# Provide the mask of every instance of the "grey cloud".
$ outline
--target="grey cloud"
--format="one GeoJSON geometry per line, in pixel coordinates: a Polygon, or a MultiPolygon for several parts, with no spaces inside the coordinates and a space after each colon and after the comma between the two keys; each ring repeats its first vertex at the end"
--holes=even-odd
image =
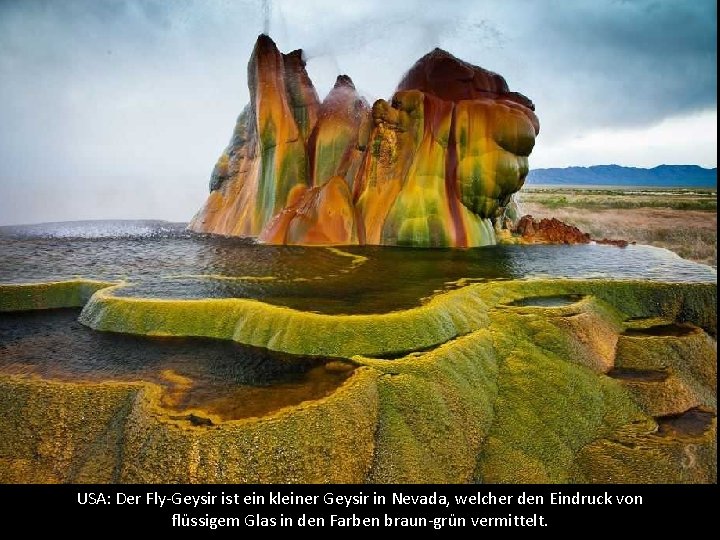
{"type": "Polygon", "coordinates": [[[594,2],[569,3],[567,10],[536,10],[534,14],[539,26],[537,38],[546,43],[532,51],[531,56],[539,65],[542,58],[547,59],[550,73],[557,80],[563,78],[574,80],[572,85],[558,85],[563,93],[554,96],[551,92],[552,80],[534,72],[544,104],[556,117],[557,111],[550,100],[554,98],[565,104],[563,113],[568,120],[603,126],[648,124],[666,117],[716,106],[716,7],[714,2],[636,1],[605,5],[594,2]]]}
{"type": "Polygon", "coordinates": [[[388,97],[405,69],[433,47],[440,46],[467,60],[504,74],[511,87],[534,99],[543,125],[539,146],[576,137],[596,128],[651,125],[673,116],[716,107],[716,4],[713,0],[665,1],[455,0],[356,1],[316,0],[0,0],[0,219],[0,223],[43,220],[47,211],[26,203],[47,187],[73,194],[74,202],[64,214],[55,207],[52,219],[94,217],[99,213],[120,217],[150,212],[141,184],[153,183],[152,204],[157,213],[143,217],[189,217],[200,204],[212,164],[230,136],[235,117],[248,99],[245,66],[257,34],[262,30],[268,5],[271,33],[283,50],[305,48],[309,59],[308,68],[321,94],[328,90],[339,72],[346,72],[370,98],[388,97]],[[106,193],[115,193],[112,205],[98,203],[106,193]]]}

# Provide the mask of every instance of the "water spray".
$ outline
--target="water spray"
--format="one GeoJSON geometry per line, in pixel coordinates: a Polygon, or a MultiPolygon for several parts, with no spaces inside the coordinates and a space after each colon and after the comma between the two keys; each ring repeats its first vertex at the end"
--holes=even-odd
{"type": "Polygon", "coordinates": [[[270,36],[270,26],[271,8],[271,4],[270,0],[262,0],[263,29],[263,34],[270,36]]]}

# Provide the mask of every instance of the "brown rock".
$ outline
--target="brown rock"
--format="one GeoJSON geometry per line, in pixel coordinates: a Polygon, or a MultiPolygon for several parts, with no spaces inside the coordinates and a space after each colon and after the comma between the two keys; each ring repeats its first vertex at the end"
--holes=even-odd
{"type": "Polygon", "coordinates": [[[548,219],[546,217],[538,222],[530,215],[526,215],[521,218],[513,232],[522,236],[523,240],[529,243],[570,244],[586,244],[591,241],[590,235],[581,231],[576,227],[565,223],[555,218],[548,219]]]}
{"type": "Polygon", "coordinates": [[[623,248],[630,244],[627,240],[617,239],[610,239],[604,238],[601,240],[592,239],[588,233],[584,233],[576,227],[565,223],[555,218],[545,218],[539,221],[535,220],[532,215],[524,215],[517,223],[512,232],[513,233],[520,236],[525,243],[571,244],[586,244],[594,240],[597,244],[612,245],[623,248]]]}
{"type": "Polygon", "coordinates": [[[631,243],[626,240],[618,239],[610,239],[604,238],[601,240],[594,240],[597,244],[612,245],[623,248],[628,246],[631,243]]]}
{"type": "Polygon", "coordinates": [[[531,215],[524,215],[519,221],[516,228],[512,231],[524,237],[530,237],[534,236],[535,232],[535,221],[531,215]]]}

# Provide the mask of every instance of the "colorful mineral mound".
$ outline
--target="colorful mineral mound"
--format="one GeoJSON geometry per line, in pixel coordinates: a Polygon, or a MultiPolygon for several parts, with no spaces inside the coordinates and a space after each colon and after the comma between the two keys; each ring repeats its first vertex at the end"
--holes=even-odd
{"type": "Polygon", "coordinates": [[[465,62],[438,48],[417,61],[400,83],[390,102],[379,100],[371,107],[357,92],[350,78],[343,74],[321,104],[306,70],[301,50],[282,55],[268,35],[259,36],[247,69],[251,101],[238,118],[232,139],[215,166],[210,183],[211,195],[189,225],[193,231],[225,235],[258,237],[261,241],[276,244],[359,244],[440,247],[472,247],[495,243],[494,226],[513,193],[521,188],[528,172],[528,158],[540,128],[531,100],[510,90],[502,76],[465,62]]]}

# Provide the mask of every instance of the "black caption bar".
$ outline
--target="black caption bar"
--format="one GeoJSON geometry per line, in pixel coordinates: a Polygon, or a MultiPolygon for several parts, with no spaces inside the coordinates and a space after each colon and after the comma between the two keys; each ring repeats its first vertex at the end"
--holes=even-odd
{"type": "Polygon", "coordinates": [[[28,532],[50,526],[54,531],[75,530],[84,523],[112,523],[113,532],[158,530],[177,532],[206,530],[259,532],[265,529],[316,528],[338,531],[356,529],[361,531],[405,528],[415,530],[446,532],[458,529],[542,529],[550,531],[576,530],[578,523],[592,527],[593,532],[616,532],[620,523],[624,533],[636,528],[646,534],[656,528],[661,531],[670,518],[682,521],[682,526],[693,529],[695,510],[717,495],[717,486],[648,486],[626,485],[596,486],[529,486],[365,485],[308,485],[286,486],[249,485],[231,486],[163,485],[157,486],[0,486],[5,516],[38,514],[39,519],[23,523],[28,532]]]}

